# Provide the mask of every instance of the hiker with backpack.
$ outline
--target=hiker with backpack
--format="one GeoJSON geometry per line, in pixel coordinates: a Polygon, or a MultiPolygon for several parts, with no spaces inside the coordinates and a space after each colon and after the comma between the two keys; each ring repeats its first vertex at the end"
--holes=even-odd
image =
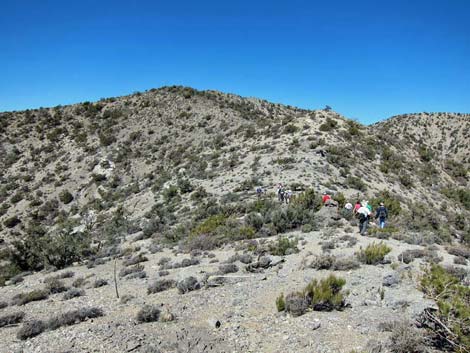
{"type": "Polygon", "coordinates": [[[324,193],[323,191],[322,202],[325,206],[327,202],[327,201],[331,199],[331,196],[325,191],[324,193]]]}
{"type": "Polygon", "coordinates": [[[361,207],[357,210],[357,216],[359,220],[359,232],[362,236],[367,234],[368,225],[371,212],[367,206],[367,204],[365,201],[361,203],[361,207]]]}
{"type": "Polygon", "coordinates": [[[285,191],[283,186],[281,183],[279,184],[278,185],[277,191],[278,201],[282,203],[284,202],[284,197],[285,191]]]}
{"type": "Polygon", "coordinates": [[[382,230],[385,226],[385,222],[388,217],[388,211],[383,202],[381,202],[379,207],[376,212],[375,219],[379,219],[379,226],[382,230]]]}

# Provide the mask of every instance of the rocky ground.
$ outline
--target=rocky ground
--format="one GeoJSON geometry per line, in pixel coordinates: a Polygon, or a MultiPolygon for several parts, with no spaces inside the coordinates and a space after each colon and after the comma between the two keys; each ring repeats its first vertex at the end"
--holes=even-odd
{"type": "MultiPolygon", "coordinates": [[[[416,259],[408,265],[400,261],[399,256],[404,250],[424,248],[391,239],[382,241],[392,248],[383,265],[363,265],[355,270],[333,272],[346,280],[347,306],[343,311],[322,312],[311,311],[299,317],[277,312],[275,301],[278,294],[301,290],[313,279],[326,277],[332,271],[312,269],[306,266],[313,257],[323,253],[321,242],[330,241],[335,246],[327,252],[340,258],[353,256],[360,249],[377,240],[370,236],[360,237],[354,228],[345,223],[343,227],[328,227],[309,233],[292,232],[289,236],[298,238],[300,252],[286,256],[256,255],[252,257],[252,264],[267,257],[272,261],[263,268],[248,271],[246,263],[234,262],[238,269],[237,273],[219,274],[219,267],[235,254],[250,253],[242,243],[228,245],[218,251],[194,253],[200,264],[170,270],[163,278],[178,281],[194,275],[203,285],[201,289],[182,294],[175,288],[152,294],[147,293],[148,286],[162,277],[162,258],[170,258],[172,263],[180,262],[191,255],[178,253],[177,247],[152,254],[146,250],[150,240],[138,240],[129,245],[140,250],[149,260],[141,263],[145,268],[146,278],[120,278],[117,282],[121,299],[117,299],[113,279],[114,262],[110,261],[90,269],[80,264],[66,270],[74,273],[73,277],[62,280],[68,287],[81,276],[89,280],[83,287],[86,295],[65,301],[62,294],[51,295],[48,299],[29,303],[23,306],[9,306],[0,310],[0,315],[22,311],[26,313],[25,320],[45,319],[62,312],[85,307],[100,307],[104,312],[104,316],[73,325],[46,332],[25,341],[19,340],[16,335],[21,325],[12,325],[2,328],[1,352],[218,352],[340,352],[363,351],[381,343],[385,348],[390,334],[384,327],[395,321],[414,320],[424,308],[435,305],[417,289],[417,279],[424,263],[422,259],[416,259]],[[137,323],[136,314],[146,303],[161,306],[162,311],[171,314],[168,322],[137,323]],[[109,284],[98,288],[91,286],[96,279],[105,279],[109,284]]],[[[26,276],[24,282],[0,288],[0,299],[8,302],[18,293],[43,288],[45,278],[62,273],[57,272],[48,274],[40,273],[26,276]]],[[[452,265],[454,257],[438,246],[434,249],[442,259],[441,265],[452,265]]],[[[117,260],[117,272],[124,268],[123,260],[117,260]]]]}

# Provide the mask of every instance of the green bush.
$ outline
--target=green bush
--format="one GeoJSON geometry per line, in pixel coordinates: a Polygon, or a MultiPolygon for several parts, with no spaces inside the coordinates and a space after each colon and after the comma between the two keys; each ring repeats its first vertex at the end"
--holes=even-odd
{"type": "Polygon", "coordinates": [[[245,218],[245,222],[247,226],[250,226],[257,230],[261,229],[261,226],[262,228],[264,222],[263,218],[260,214],[255,212],[250,212],[252,213],[247,214],[245,218]]]}
{"type": "Polygon", "coordinates": [[[330,276],[319,281],[315,280],[308,284],[304,291],[306,297],[309,298],[313,310],[322,311],[342,310],[345,304],[344,296],[346,294],[342,292],[342,287],[345,285],[346,281],[331,274],[330,276]]]}
{"type": "Polygon", "coordinates": [[[282,293],[276,300],[276,306],[279,312],[284,310],[295,316],[303,315],[309,307],[317,311],[324,311],[341,310],[345,305],[345,297],[346,293],[342,291],[343,286],[345,285],[346,281],[333,275],[331,275],[326,278],[319,281],[315,279],[310,282],[302,292],[292,292],[285,297],[282,293]]]}
{"type": "Polygon", "coordinates": [[[289,125],[286,125],[284,129],[284,133],[289,134],[293,134],[299,130],[300,129],[296,126],[292,124],[287,124],[289,125]]]}
{"type": "Polygon", "coordinates": [[[178,188],[175,186],[173,185],[163,190],[163,197],[166,203],[168,203],[175,199],[178,195],[178,188]]]}
{"type": "Polygon", "coordinates": [[[179,179],[178,180],[177,185],[179,189],[182,194],[188,193],[193,191],[194,188],[188,179],[181,178],[179,179]]]}
{"type": "Polygon", "coordinates": [[[458,188],[454,189],[450,188],[445,188],[440,191],[444,194],[444,195],[453,200],[461,204],[465,209],[470,210],[470,189],[466,188],[458,188]]]}
{"type": "Polygon", "coordinates": [[[373,242],[373,243],[368,245],[365,249],[361,249],[358,253],[356,253],[358,260],[363,263],[373,265],[381,263],[384,259],[385,255],[391,251],[391,248],[382,242],[378,243],[373,242]]]}
{"type": "Polygon", "coordinates": [[[59,195],[59,197],[60,201],[64,204],[68,204],[74,199],[72,194],[67,190],[63,190],[59,195]]]}
{"type": "Polygon", "coordinates": [[[360,178],[352,176],[348,176],[346,179],[346,183],[348,186],[348,187],[356,189],[360,191],[365,191],[367,188],[367,186],[360,178]]]}
{"type": "Polygon", "coordinates": [[[437,311],[426,309],[421,319],[423,325],[430,333],[433,337],[434,341],[438,346],[448,348],[452,351],[462,353],[470,351],[470,288],[459,283],[459,279],[453,276],[440,266],[433,265],[427,269],[420,282],[421,290],[429,297],[435,301],[438,307],[437,311]]]}
{"type": "Polygon", "coordinates": [[[13,216],[8,218],[7,218],[3,223],[5,227],[9,228],[13,228],[14,227],[18,224],[22,222],[20,220],[17,216],[13,216]]]}
{"type": "Polygon", "coordinates": [[[399,216],[402,211],[401,205],[400,201],[397,196],[392,194],[387,190],[383,190],[377,193],[375,197],[368,202],[373,206],[373,209],[377,209],[382,201],[386,207],[388,211],[389,217],[394,216],[399,216]]]}
{"type": "Polygon", "coordinates": [[[279,297],[276,298],[276,307],[278,311],[279,312],[284,311],[286,306],[284,295],[282,292],[279,297]]]}
{"type": "Polygon", "coordinates": [[[278,237],[277,242],[273,242],[275,243],[269,245],[269,251],[272,255],[281,256],[289,255],[290,254],[299,252],[299,250],[297,246],[298,242],[298,239],[296,238],[290,240],[286,237],[278,237]]]}
{"type": "Polygon", "coordinates": [[[23,270],[40,270],[46,265],[52,265],[59,269],[69,266],[74,262],[82,260],[91,254],[91,241],[88,235],[80,233],[73,234],[68,230],[62,230],[55,234],[50,234],[38,237],[31,235],[26,236],[22,241],[14,241],[12,249],[10,253],[10,260],[14,265],[23,270]]]}
{"type": "Polygon", "coordinates": [[[336,128],[338,124],[338,122],[329,117],[327,117],[325,122],[322,124],[321,124],[319,128],[321,132],[322,131],[327,132],[332,130],[336,128]]]}

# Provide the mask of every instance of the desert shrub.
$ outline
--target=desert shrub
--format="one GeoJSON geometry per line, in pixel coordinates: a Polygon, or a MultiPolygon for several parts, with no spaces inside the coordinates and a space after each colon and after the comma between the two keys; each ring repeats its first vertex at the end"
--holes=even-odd
{"type": "Polygon", "coordinates": [[[285,300],[284,295],[282,292],[276,299],[276,307],[279,313],[280,312],[285,310],[286,303],[285,300]]]}
{"type": "MultiPolygon", "coordinates": [[[[295,317],[303,315],[307,311],[309,307],[309,301],[302,292],[294,292],[287,295],[284,300],[285,304],[285,311],[289,313],[295,317]]],[[[276,302],[280,299],[278,298],[276,302]]]]}
{"type": "Polygon", "coordinates": [[[419,258],[425,258],[428,262],[433,263],[437,263],[443,260],[438,256],[437,252],[428,250],[426,249],[409,249],[407,250],[406,250],[398,256],[398,259],[407,264],[412,262],[414,259],[419,258]]]}
{"type": "Polygon", "coordinates": [[[345,293],[341,290],[345,283],[344,279],[335,277],[334,275],[330,275],[330,276],[319,281],[313,279],[302,292],[294,292],[289,294],[284,298],[282,294],[275,300],[279,311],[280,306],[277,303],[284,301],[284,305],[285,311],[290,313],[294,316],[299,316],[305,313],[310,306],[314,310],[323,311],[341,310],[345,304],[345,293]]]}
{"type": "Polygon", "coordinates": [[[39,290],[35,290],[28,292],[20,293],[14,296],[11,303],[13,305],[17,305],[19,306],[24,305],[30,302],[43,300],[48,298],[49,294],[49,290],[40,289],[39,290]]]}
{"type": "Polygon", "coordinates": [[[170,267],[167,268],[183,268],[198,265],[200,264],[200,260],[196,258],[186,258],[182,260],[181,261],[174,264],[170,267]]]}
{"type": "Polygon", "coordinates": [[[277,241],[273,243],[269,244],[268,249],[270,254],[278,256],[283,256],[296,253],[300,251],[299,250],[297,246],[298,242],[298,238],[290,239],[286,238],[288,237],[278,237],[277,241]]]}
{"type": "Polygon", "coordinates": [[[301,230],[303,233],[307,233],[311,232],[315,230],[313,225],[309,224],[304,224],[306,225],[302,225],[301,230]]]}
{"type": "Polygon", "coordinates": [[[72,287],[74,287],[76,288],[84,286],[87,282],[88,283],[87,279],[83,277],[77,277],[72,283],[72,287]]]}
{"type": "Polygon", "coordinates": [[[332,270],[339,271],[346,271],[356,269],[360,267],[360,266],[359,262],[355,259],[351,257],[347,257],[343,258],[336,258],[333,264],[332,270]]]}
{"type": "Polygon", "coordinates": [[[168,290],[175,287],[177,283],[173,280],[163,279],[156,281],[150,285],[147,289],[147,293],[150,294],[156,293],[168,290]]]}
{"type": "Polygon", "coordinates": [[[67,190],[63,190],[59,195],[59,200],[64,204],[68,204],[74,199],[72,194],[67,190]]]}
{"type": "Polygon", "coordinates": [[[162,251],[162,246],[156,242],[152,242],[149,246],[148,249],[151,254],[154,254],[162,251]]]}
{"type": "Polygon", "coordinates": [[[466,265],[467,263],[467,262],[466,258],[460,256],[456,256],[458,257],[455,257],[453,262],[455,263],[453,264],[466,265]]]}
{"type": "Polygon", "coordinates": [[[470,210],[470,189],[466,188],[445,188],[440,191],[444,194],[444,195],[453,200],[458,202],[463,205],[465,209],[470,210]]]}
{"type": "Polygon", "coordinates": [[[335,241],[329,240],[331,241],[323,241],[321,244],[321,248],[323,252],[329,252],[331,250],[335,249],[336,246],[335,241]]]}
{"type": "Polygon", "coordinates": [[[17,338],[21,340],[26,340],[26,339],[34,337],[40,334],[46,330],[46,323],[40,320],[31,320],[33,321],[28,321],[24,323],[22,327],[18,330],[17,334],[17,338]]]}
{"type": "Polygon", "coordinates": [[[377,209],[382,201],[388,209],[389,217],[394,216],[399,216],[402,210],[400,201],[397,196],[393,194],[388,190],[383,190],[377,193],[375,197],[368,201],[373,207],[373,209],[377,209]]]}
{"type": "Polygon", "coordinates": [[[108,281],[104,279],[98,279],[94,281],[93,286],[95,288],[103,287],[104,286],[108,285],[108,281]]]}
{"type": "Polygon", "coordinates": [[[20,219],[16,216],[12,216],[12,217],[7,218],[3,223],[5,227],[10,228],[14,228],[17,224],[21,223],[20,219]]]}
{"type": "Polygon", "coordinates": [[[244,264],[248,264],[252,262],[253,261],[253,257],[249,254],[239,254],[237,253],[233,255],[225,262],[229,263],[233,263],[237,261],[239,261],[244,264]]]}
{"type": "Polygon", "coordinates": [[[426,309],[422,314],[420,322],[430,333],[436,346],[440,348],[448,348],[456,352],[466,352],[470,351],[470,287],[459,284],[459,279],[450,274],[442,267],[438,265],[433,265],[427,269],[420,282],[421,289],[425,294],[436,302],[438,310],[426,309]]]}
{"type": "Polygon", "coordinates": [[[137,256],[131,258],[124,261],[123,260],[123,265],[126,266],[130,266],[135,265],[142,262],[148,261],[148,258],[146,257],[142,254],[138,254],[137,256]]]}
{"type": "Polygon", "coordinates": [[[0,301],[0,309],[2,309],[8,306],[8,303],[4,301],[0,301]]]}
{"type": "Polygon", "coordinates": [[[90,236],[80,233],[73,234],[69,229],[64,229],[55,234],[50,234],[39,237],[32,235],[26,237],[22,242],[18,241],[13,243],[14,248],[11,253],[11,261],[20,268],[26,270],[35,270],[40,269],[47,264],[51,265],[59,269],[66,267],[89,256],[91,252],[90,242],[90,236]]]}
{"type": "Polygon", "coordinates": [[[341,310],[344,306],[344,293],[342,292],[342,288],[346,282],[344,279],[335,277],[334,275],[330,275],[330,276],[319,281],[315,280],[308,284],[304,291],[305,296],[309,299],[310,304],[314,310],[321,311],[341,310]]]}
{"type": "Polygon", "coordinates": [[[85,291],[81,289],[75,288],[70,288],[69,290],[65,292],[63,296],[63,300],[69,300],[73,298],[79,297],[85,295],[85,291]]]}
{"type": "Polygon", "coordinates": [[[423,333],[417,330],[411,323],[405,321],[392,324],[391,333],[389,340],[389,348],[392,353],[420,353],[426,351],[423,333]]]}
{"type": "Polygon", "coordinates": [[[125,278],[129,280],[130,279],[140,279],[148,277],[145,271],[138,271],[127,275],[125,278]]]}
{"type": "Polygon", "coordinates": [[[49,281],[46,286],[46,290],[51,294],[55,294],[64,292],[68,290],[69,288],[63,282],[58,279],[53,279],[49,281]]]}
{"type": "Polygon", "coordinates": [[[177,187],[178,187],[181,194],[183,194],[191,192],[195,189],[189,180],[184,178],[180,178],[177,182],[177,187]]]}
{"type": "Polygon", "coordinates": [[[385,244],[381,242],[382,243],[377,243],[373,242],[373,243],[368,245],[365,249],[361,249],[356,255],[359,261],[366,264],[371,264],[373,265],[381,263],[384,259],[385,255],[389,253],[392,249],[385,244]]]}
{"type": "Polygon", "coordinates": [[[246,225],[252,227],[256,230],[258,231],[263,226],[264,220],[261,214],[254,212],[250,212],[252,213],[247,214],[244,221],[246,225]]]}
{"type": "Polygon", "coordinates": [[[24,318],[25,314],[24,312],[13,312],[15,313],[8,314],[1,316],[0,317],[0,328],[9,325],[16,324],[22,322],[23,318],[24,318]]]}
{"type": "Polygon", "coordinates": [[[227,218],[223,215],[220,214],[216,215],[210,216],[197,226],[191,231],[191,235],[193,235],[214,234],[217,228],[221,226],[225,225],[227,218]]]}
{"type": "Polygon", "coordinates": [[[193,201],[200,201],[206,198],[207,198],[208,194],[206,190],[202,187],[200,186],[191,194],[190,199],[193,201]]]}
{"type": "Polygon", "coordinates": [[[231,263],[232,264],[223,264],[219,266],[218,272],[222,274],[234,273],[238,272],[239,269],[238,268],[235,264],[231,263]]]}
{"type": "Polygon", "coordinates": [[[300,129],[296,126],[292,124],[289,124],[284,127],[284,133],[287,134],[293,134],[299,130],[300,129]]]}
{"type": "Polygon", "coordinates": [[[103,311],[99,308],[95,307],[91,307],[89,308],[84,308],[73,310],[59,314],[47,320],[46,325],[47,330],[54,330],[64,326],[70,326],[82,322],[86,320],[100,317],[104,315],[103,311]]]}
{"type": "Polygon", "coordinates": [[[465,258],[466,259],[470,259],[470,248],[468,248],[464,246],[452,246],[454,247],[449,247],[447,248],[447,252],[452,255],[465,258]]]}
{"type": "Polygon", "coordinates": [[[167,188],[163,190],[163,197],[165,201],[165,203],[169,203],[178,196],[178,189],[177,187],[172,185],[167,188]]]}
{"type": "Polygon", "coordinates": [[[162,266],[166,265],[166,264],[171,262],[171,258],[166,256],[161,258],[160,258],[158,262],[156,263],[160,266],[162,266]]]}
{"type": "Polygon", "coordinates": [[[329,117],[327,117],[325,121],[325,122],[320,125],[319,130],[322,131],[327,132],[332,130],[336,128],[338,124],[338,122],[329,117]]]}
{"type": "Polygon", "coordinates": [[[178,282],[177,286],[179,293],[184,294],[201,288],[200,284],[196,278],[192,276],[190,276],[185,279],[178,282]]]}
{"type": "Polygon", "coordinates": [[[161,311],[157,306],[153,305],[145,305],[137,314],[136,320],[140,323],[149,322],[153,322],[158,321],[160,317],[161,311]]]}
{"type": "MultiPolygon", "coordinates": [[[[345,235],[341,237],[340,236],[339,240],[344,242],[348,242],[347,246],[350,247],[352,247],[357,244],[358,241],[357,238],[349,235],[345,235]]],[[[351,228],[350,232],[352,232],[352,228],[351,228]]]]}
{"type": "Polygon", "coordinates": [[[356,189],[360,191],[366,191],[367,187],[367,186],[360,178],[349,175],[346,179],[346,184],[351,188],[356,189]]]}
{"type": "Polygon", "coordinates": [[[334,256],[328,255],[321,255],[315,257],[309,266],[310,267],[319,270],[325,270],[331,269],[336,259],[334,256]]]}
{"type": "Polygon", "coordinates": [[[144,270],[144,266],[137,264],[137,265],[130,267],[125,267],[120,270],[119,275],[121,278],[129,275],[133,273],[141,272],[144,270]]]}
{"type": "Polygon", "coordinates": [[[49,283],[55,280],[62,279],[70,278],[74,277],[75,273],[72,271],[66,271],[64,272],[63,272],[54,276],[48,277],[44,279],[44,283],[49,283]]]}

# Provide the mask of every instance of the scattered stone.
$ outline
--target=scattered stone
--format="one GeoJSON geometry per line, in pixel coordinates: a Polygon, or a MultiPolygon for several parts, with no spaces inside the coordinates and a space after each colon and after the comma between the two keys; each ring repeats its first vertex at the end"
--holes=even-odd
{"type": "Polygon", "coordinates": [[[389,274],[388,274],[383,277],[383,281],[382,282],[383,286],[391,287],[394,286],[398,285],[400,282],[400,278],[398,274],[399,273],[394,272],[389,274]]]}

